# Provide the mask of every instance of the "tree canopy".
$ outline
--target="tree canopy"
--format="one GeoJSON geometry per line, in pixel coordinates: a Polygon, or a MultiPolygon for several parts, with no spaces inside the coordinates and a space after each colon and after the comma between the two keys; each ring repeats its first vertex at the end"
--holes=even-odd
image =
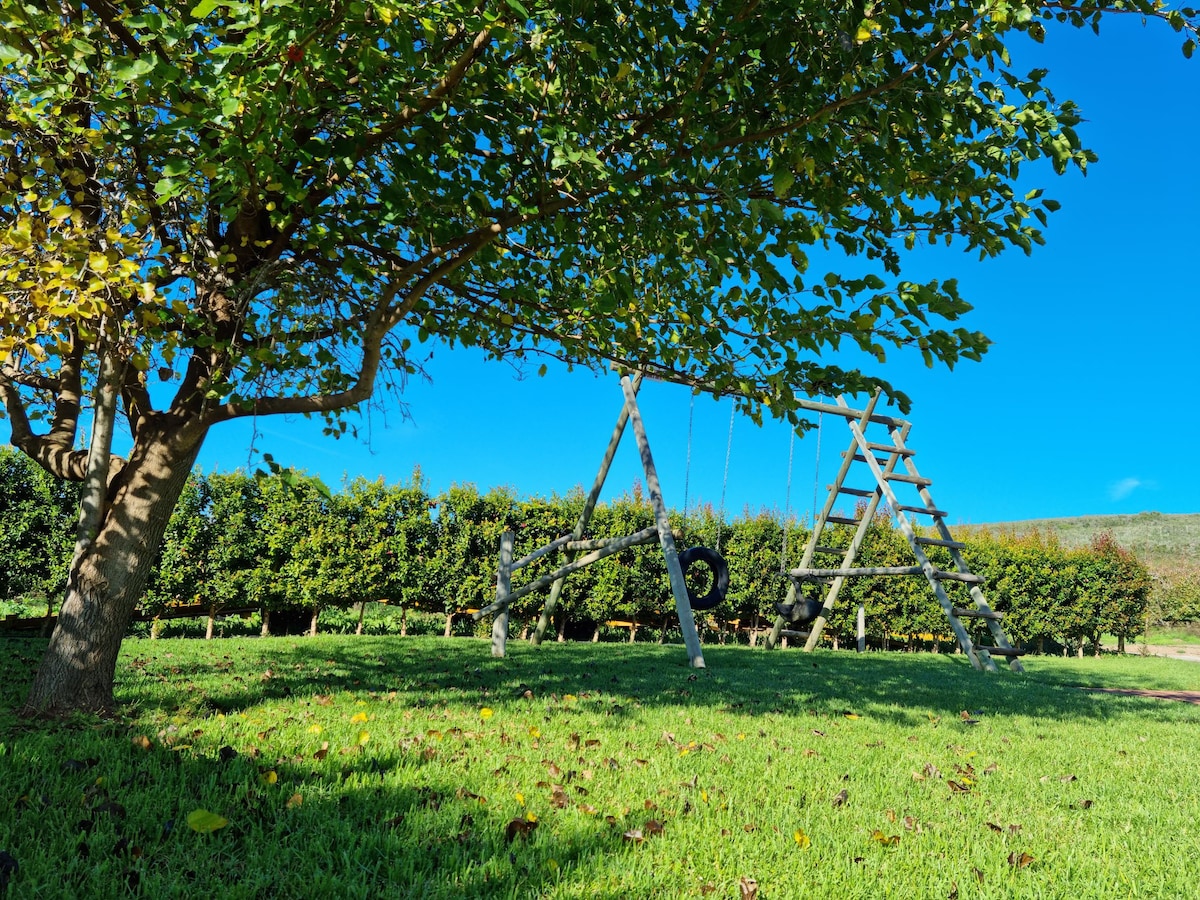
{"type": "Polygon", "coordinates": [[[885,386],[879,373],[840,368],[820,354],[854,344],[881,362],[892,349],[912,346],[930,364],[980,357],[988,340],[958,323],[970,308],[952,277],[921,284],[903,278],[904,253],[918,242],[944,242],[986,255],[1037,245],[1054,201],[1017,183],[1026,162],[1047,158],[1059,172],[1094,160],[1078,136],[1079,110],[1053,97],[1044,68],[1022,73],[1011,64],[1006,41],[1042,38],[1049,27],[1093,25],[1119,11],[1165,20],[1195,49],[1196,11],[1169,11],[1156,0],[929,0],[673,2],[298,0],[204,0],[175,5],[128,0],[0,1],[0,281],[0,392],[15,444],[55,474],[78,480],[88,474],[89,452],[80,445],[79,414],[93,390],[100,423],[119,414],[129,428],[134,450],[107,472],[92,453],[90,483],[108,491],[81,533],[80,553],[116,554],[111,545],[87,549],[120,515],[125,569],[143,566],[130,540],[156,545],[200,443],[213,425],[237,417],[287,413],[326,415],[332,432],[346,429],[337,416],[420,368],[415,345],[428,341],[481,347],[496,357],[556,358],[576,366],[627,365],[713,393],[735,393],[752,416],[765,407],[796,422],[796,398],[885,386]],[[843,271],[823,271],[826,250],[834,250],[843,271]]]}
{"type": "Polygon", "coordinates": [[[900,277],[902,251],[917,241],[955,241],[986,254],[1036,244],[1053,201],[1014,187],[1023,162],[1048,156],[1058,171],[1092,160],[1075,131],[1079,111],[1054,99],[1042,71],[1014,72],[1004,42],[1014,32],[1039,40],[1049,21],[1097,22],[1106,7],[1139,9],[1192,29],[1194,14],[1160,12],[1156,3],[746,3],[699,4],[221,2],[169,5],[76,0],[40,13],[25,3],[3,2],[4,163],[0,243],[7,297],[3,319],[10,417],[21,420],[16,383],[60,394],[100,339],[129,362],[123,386],[143,415],[159,400],[214,422],[237,416],[281,412],[331,413],[369,398],[380,373],[412,370],[412,341],[434,339],[484,347],[497,355],[540,353],[583,364],[637,363],[663,376],[787,407],[796,394],[866,387],[868,378],[821,364],[818,352],[850,340],[882,359],[888,346],[914,344],[929,361],[979,356],[987,339],[953,324],[969,308],[951,280],[916,285],[900,277]],[[850,274],[809,272],[809,253],[832,245],[866,263],[850,274]]]}

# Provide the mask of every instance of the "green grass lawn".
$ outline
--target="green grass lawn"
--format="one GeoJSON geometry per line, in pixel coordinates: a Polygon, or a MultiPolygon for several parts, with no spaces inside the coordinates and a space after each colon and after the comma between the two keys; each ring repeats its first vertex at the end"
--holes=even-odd
{"type": "Polygon", "coordinates": [[[118,670],[121,718],[52,725],[13,719],[43,644],[17,639],[0,644],[0,847],[0,880],[11,897],[739,897],[867,897],[1180,897],[1193,895],[1200,870],[1200,706],[1080,690],[1080,686],[1200,689],[1200,665],[1156,658],[1028,658],[1026,674],[980,675],[959,656],[706,648],[707,671],[688,670],[682,647],[641,644],[510,644],[510,658],[493,661],[483,640],[323,636],[315,639],[129,640],[118,670]]]}

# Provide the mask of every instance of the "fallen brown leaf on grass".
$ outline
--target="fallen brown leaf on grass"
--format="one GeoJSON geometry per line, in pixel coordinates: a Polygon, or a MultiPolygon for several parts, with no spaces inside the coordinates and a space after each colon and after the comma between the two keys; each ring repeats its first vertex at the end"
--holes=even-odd
{"type": "Polygon", "coordinates": [[[519,817],[511,819],[506,827],[505,836],[506,843],[511,843],[518,838],[525,838],[538,827],[538,822],[529,820],[523,817],[519,817]]]}
{"type": "Polygon", "coordinates": [[[758,888],[756,880],[747,876],[742,876],[739,881],[740,900],[756,900],[758,888]]]}

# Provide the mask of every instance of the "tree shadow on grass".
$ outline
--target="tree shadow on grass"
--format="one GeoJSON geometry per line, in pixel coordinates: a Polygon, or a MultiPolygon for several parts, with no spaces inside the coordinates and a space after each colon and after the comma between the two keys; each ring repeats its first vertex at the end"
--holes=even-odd
{"type": "MultiPolygon", "coordinates": [[[[628,897],[628,887],[620,888],[625,855],[636,850],[621,839],[625,820],[583,815],[576,809],[557,809],[534,825],[507,805],[457,784],[453,772],[419,750],[374,752],[363,746],[338,747],[326,753],[279,759],[248,746],[233,747],[206,740],[203,720],[189,720],[187,733],[163,737],[139,735],[124,722],[78,721],[71,723],[26,723],[6,729],[0,801],[8,811],[0,823],[0,846],[16,864],[7,874],[12,896],[79,897],[405,897],[440,898],[542,895],[565,878],[589,886],[589,897],[628,897]],[[192,828],[188,817],[199,811],[212,813],[192,828]]],[[[479,747],[480,764],[488,764],[486,747],[479,747]]]]}
{"type": "MultiPolygon", "coordinates": [[[[487,705],[538,702],[568,694],[591,696],[607,704],[607,715],[626,715],[634,707],[708,707],[743,715],[857,712],[906,726],[963,711],[1053,719],[1108,719],[1116,715],[1175,718],[1190,715],[1154,699],[1102,696],[1078,690],[1080,686],[1132,687],[1127,671],[1113,679],[1048,662],[1040,672],[1037,658],[1029,660],[1027,673],[979,673],[960,655],[775,651],[733,646],[705,647],[708,669],[690,669],[682,647],[644,644],[554,644],[536,647],[513,641],[506,659],[492,659],[485,641],[381,637],[247,640],[237,661],[217,643],[169,658],[169,642],[141,642],[122,667],[119,696],[141,682],[157,680],[166,686],[203,681],[205,686],[189,698],[226,714],[273,700],[330,693],[394,694],[414,708],[466,702],[487,705]]],[[[1139,687],[1179,688],[1175,671],[1153,661],[1137,677],[1139,687]]],[[[136,691],[138,703],[171,705],[179,700],[171,690],[136,691]]]]}

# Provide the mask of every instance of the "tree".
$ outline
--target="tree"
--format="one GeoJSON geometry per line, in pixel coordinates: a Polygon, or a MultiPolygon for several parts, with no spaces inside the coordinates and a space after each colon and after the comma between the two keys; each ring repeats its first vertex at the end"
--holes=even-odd
{"type": "Polygon", "coordinates": [[[1112,10],[1168,20],[1195,47],[1196,13],[1165,11],[1153,0],[824,3],[771,0],[705,3],[446,2],[432,5],[383,0],[202,0],[178,5],[130,0],[0,1],[1,130],[0,259],[6,301],[0,314],[0,391],[16,446],[58,476],[86,482],[78,539],[58,626],[30,691],[31,712],[110,708],[116,654],[176,501],[208,430],[232,418],[287,413],[325,416],[334,434],[348,428],[339,415],[416,370],[413,340],[480,346],[496,357],[544,356],[583,366],[627,365],[713,393],[737,393],[747,414],[769,410],[796,423],[796,397],[885,386],[876,376],[823,363],[820,351],[853,342],[882,362],[889,348],[911,346],[931,364],[981,356],[988,339],[955,324],[969,308],[952,278],[918,285],[901,277],[902,254],[919,240],[955,242],[986,255],[1036,245],[1052,201],[1014,187],[1024,162],[1046,156],[1058,172],[1093,160],[1076,135],[1077,108],[1054,100],[1040,69],[1023,76],[1011,67],[1004,42],[1019,33],[1040,40],[1047,26],[1096,24],[1112,10]],[[809,271],[810,252],[859,257],[848,275],[809,271]],[[127,457],[111,457],[111,433],[121,421],[133,440],[127,457]],[[91,446],[80,443],[79,417],[91,403],[91,446]]]}
{"type": "Polygon", "coordinates": [[[73,508],[78,505],[78,486],[53,478],[27,457],[8,449],[0,448],[0,599],[47,597],[47,616],[61,594],[70,557],[70,527],[73,508]]]}

